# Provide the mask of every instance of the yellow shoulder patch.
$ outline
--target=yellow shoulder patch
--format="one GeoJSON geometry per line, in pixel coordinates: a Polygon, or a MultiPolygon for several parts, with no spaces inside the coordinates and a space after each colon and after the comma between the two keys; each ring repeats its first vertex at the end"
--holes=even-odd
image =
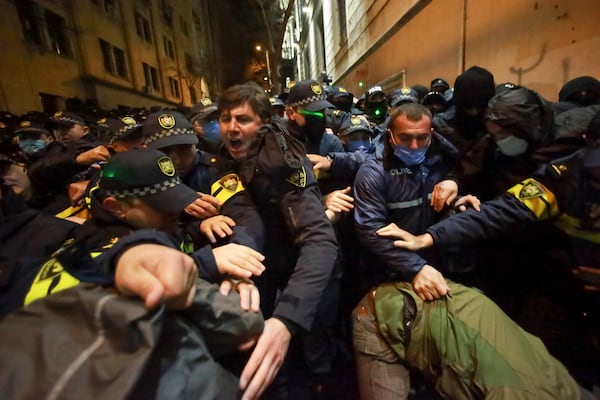
{"type": "Polygon", "coordinates": [[[25,298],[24,305],[26,305],[38,299],[45,297],[49,295],[77,285],[80,281],[65,271],[61,263],[57,259],[52,258],[43,265],[34,280],[25,298]]]}
{"type": "Polygon", "coordinates": [[[552,192],[539,182],[532,178],[528,178],[508,190],[507,192],[516,198],[534,213],[538,219],[542,220],[551,218],[559,214],[559,210],[556,198],[552,192]]]}
{"type": "Polygon", "coordinates": [[[220,179],[211,185],[211,195],[221,201],[223,204],[233,196],[238,193],[245,190],[245,189],[240,178],[237,174],[232,173],[224,176],[220,179]]]}
{"type": "Polygon", "coordinates": [[[307,178],[306,171],[304,167],[302,167],[298,169],[290,176],[285,180],[295,186],[303,188],[306,187],[307,182],[307,178]]]}

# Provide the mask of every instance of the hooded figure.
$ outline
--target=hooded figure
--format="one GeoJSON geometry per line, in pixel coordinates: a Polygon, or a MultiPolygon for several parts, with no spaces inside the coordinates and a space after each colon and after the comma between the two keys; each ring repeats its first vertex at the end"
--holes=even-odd
{"type": "Polygon", "coordinates": [[[571,80],[564,84],[559,93],[559,101],[552,106],[557,114],[573,108],[579,107],[583,107],[596,104],[600,104],[600,81],[593,77],[589,76],[581,76],[571,80]]]}

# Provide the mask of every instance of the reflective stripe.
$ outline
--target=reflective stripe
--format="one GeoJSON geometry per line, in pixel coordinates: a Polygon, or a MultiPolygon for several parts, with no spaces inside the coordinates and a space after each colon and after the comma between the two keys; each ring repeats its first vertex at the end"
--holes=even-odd
{"type": "Polygon", "coordinates": [[[63,266],[57,259],[53,258],[46,262],[42,267],[36,276],[26,296],[24,303],[26,305],[36,300],[47,296],[53,293],[75,286],[80,283],[80,281],[65,271],[63,266]]]}
{"type": "MultiPolygon", "coordinates": [[[[388,209],[402,209],[414,207],[421,205],[423,203],[423,199],[422,198],[418,198],[418,199],[400,202],[388,203],[387,205],[388,209]]],[[[430,192],[427,196],[427,199],[430,200],[432,196],[430,192]]]]}
{"type": "Polygon", "coordinates": [[[562,214],[554,223],[554,225],[570,236],[580,239],[595,243],[600,244],[600,232],[596,232],[582,229],[580,219],[574,217],[566,214],[562,214]]]}
{"type": "Polygon", "coordinates": [[[48,393],[46,400],[55,400],[59,398],[62,398],[67,385],[71,380],[75,374],[92,355],[106,341],[106,330],[103,324],[102,316],[102,312],[105,307],[107,302],[117,297],[117,294],[108,294],[99,299],[94,309],[94,321],[98,334],[94,341],[82,352],[73,361],[64,372],[48,393]]]}
{"type": "Polygon", "coordinates": [[[223,204],[233,196],[238,193],[245,190],[241,180],[238,175],[232,173],[227,175],[226,175],[211,185],[211,195],[221,201],[223,204]]]}
{"type": "Polygon", "coordinates": [[[507,193],[511,194],[534,213],[539,220],[544,220],[558,215],[560,211],[554,194],[542,184],[532,178],[529,178],[507,190],[507,193]]]}
{"type": "Polygon", "coordinates": [[[80,206],[75,207],[71,206],[60,212],[54,216],[61,219],[66,219],[70,217],[76,216],[85,220],[91,219],[91,215],[88,208],[84,205],[80,206]]]}

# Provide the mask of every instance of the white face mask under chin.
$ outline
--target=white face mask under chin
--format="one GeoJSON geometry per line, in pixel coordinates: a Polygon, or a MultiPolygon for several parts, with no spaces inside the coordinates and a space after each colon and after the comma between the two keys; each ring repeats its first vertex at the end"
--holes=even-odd
{"type": "Polygon", "coordinates": [[[517,156],[525,153],[528,147],[528,142],[525,140],[512,135],[497,141],[496,140],[496,144],[502,153],[507,156],[517,156]]]}

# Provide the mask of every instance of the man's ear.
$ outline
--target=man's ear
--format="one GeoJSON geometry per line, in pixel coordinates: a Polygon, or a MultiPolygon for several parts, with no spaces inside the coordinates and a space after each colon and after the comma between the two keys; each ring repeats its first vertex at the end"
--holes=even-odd
{"type": "Polygon", "coordinates": [[[113,215],[120,219],[125,220],[127,211],[129,209],[129,205],[123,201],[119,200],[112,196],[106,196],[102,202],[103,207],[109,212],[113,215]]]}
{"type": "Polygon", "coordinates": [[[295,118],[294,116],[296,112],[295,111],[293,107],[288,106],[287,105],[285,110],[287,115],[289,119],[294,120],[295,118]]]}

